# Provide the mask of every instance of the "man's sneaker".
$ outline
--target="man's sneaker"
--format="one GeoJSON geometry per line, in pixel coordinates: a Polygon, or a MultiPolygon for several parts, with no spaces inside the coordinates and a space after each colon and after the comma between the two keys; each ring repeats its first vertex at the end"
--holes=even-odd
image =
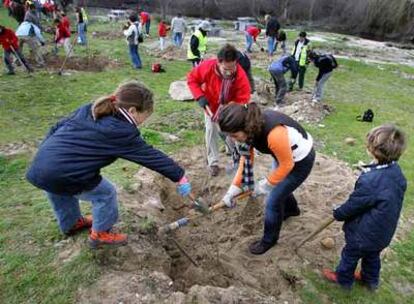
{"type": "Polygon", "coordinates": [[[13,71],[9,71],[5,74],[8,75],[15,75],[15,72],[13,71]]]}
{"type": "Polygon", "coordinates": [[[275,244],[276,243],[271,244],[262,242],[261,240],[258,240],[249,245],[249,250],[251,254],[260,255],[264,253],[274,246],[275,244]]]}
{"type": "Polygon", "coordinates": [[[219,167],[217,165],[213,165],[209,167],[210,175],[213,177],[218,176],[220,171],[219,167]]]}
{"type": "Polygon", "coordinates": [[[91,215],[87,216],[79,218],[75,224],[75,225],[68,231],[64,233],[68,236],[71,236],[83,230],[91,228],[92,226],[93,219],[91,215]]]}
{"type": "Polygon", "coordinates": [[[94,249],[103,246],[122,246],[127,244],[128,240],[127,234],[116,233],[109,231],[98,232],[92,229],[92,230],[89,236],[89,243],[90,247],[94,249]]]}

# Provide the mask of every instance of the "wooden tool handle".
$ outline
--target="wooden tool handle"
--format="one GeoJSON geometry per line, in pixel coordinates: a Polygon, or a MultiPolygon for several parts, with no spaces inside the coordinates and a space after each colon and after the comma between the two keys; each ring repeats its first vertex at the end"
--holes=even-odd
{"type": "Polygon", "coordinates": [[[314,237],[326,228],[336,220],[332,217],[329,217],[328,219],[323,222],[312,232],[306,237],[296,246],[295,251],[296,251],[301,247],[308,241],[314,237]]]}

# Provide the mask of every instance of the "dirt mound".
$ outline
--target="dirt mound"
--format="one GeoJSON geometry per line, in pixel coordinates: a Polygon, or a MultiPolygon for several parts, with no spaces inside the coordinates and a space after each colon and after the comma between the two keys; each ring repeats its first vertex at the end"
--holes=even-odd
{"type": "MultiPolygon", "coordinates": [[[[150,232],[146,235],[133,236],[128,246],[118,249],[118,253],[109,255],[115,260],[107,265],[117,265],[116,270],[122,273],[113,272],[101,278],[97,284],[98,288],[88,288],[87,299],[104,298],[100,292],[110,284],[116,285],[120,281],[134,281],[126,278],[138,277],[134,287],[116,288],[111,293],[110,299],[133,299],[146,293],[148,298],[141,303],[186,303],[194,297],[204,303],[278,303],[282,300],[293,301],[297,299],[296,291],[302,284],[301,270],[306,265],[317,269],[334,261],[337,257],[343,241],[339,223],[335,223],[299,250],[300,256],[295,254],[292,248],[305,236],[317,227],[321,221],[330,216],[333,204],[342,202],[352,190],[355,179],[353,172],[345,164],[322,155],[318,155],[312,174],[296,193],[302,211],[301,216],[289,219],[284,224],[278,245],[262,256],[253,256],[247,251],[248,243],[262,236],[263,216],[263,201],[241,202],[236,208],[217,211],[210,215],[203,217],[176,231],[171,235],[192,258],[198,266],[194,266],[170,238],[150,232]],[[163,272],[163,283],[159,285],[142,271],[153,272],[163,272]],[[335,242],[334,248],[330,250],[324,249],[319,243],[325,237],[331,237],[335,242]],[[153,286],[153,290],[140,292],[142,285],[153,286]]],[[[162,177],[146,169],[141,169],[136,175],[135,191],[121,191],[120,200],[130,213],[142,221],[152,221],[162,225],[176,220],[188,214],[188,208],[182,208],[184,202],[176,193],[174,184],[162,177]]],[[[193,184],[194,192],[203,198],[205,202],[212,204],[220,201],[230,183],[232,176],[223,173],[218,177],[211,180],[205,167],[201,149],[193,149],[176,157],[185,168],[193,184]]],[[[257,178],[265,176],[270,167],[270,157],[260,155],[256,157],[255,174],[257,178]]],[[[85,291],[80,291],[80,298],[85,297],[85,291]]],[[[131,228],[139,232],[141,228],[131,228]]]]}
{"type": "Polygon", "coordinates": [[[121,29],[118,31],[100,31],[92,32],[92,37],[105,40],[115,40],[119,39],[124,38],[124,36],[121,29]]]}
{"type": "Polygon", "coordinates": [[[19,142],[17,143],[11,143],[3,145],[0,145],[0,155],[9,156],[18,155],[16,154],[30,153],[36,151],[36,146],[38,145],[34,142],[19,142]]]}
{"type": "Polygon", "coordinates": [[[162,52],[159,48],[159,44],[158,41],[155,47],[151,45],[148,46],[148,53],[152,55],[153,56],[164,59],[169,61],[176,60],[187,60],[187,48],[184,46],[180,48],[175,47],[177,46],[171,45],[167,46],[162,52]]]}
{"type": "MultiPolygon", "coordinates": [[[[82,71],[101,72],[109,68],[111,69],[120,67],[123,64],[117,59],[111,59],[102,55],[94,54],[89,55],[91,56],[81,57],[75,55],[67,59],[64,68],[65,71],[71,70],[72,71],[82,71]]],[[[61,57],[49,55],[45,57],[47,69],[59,70],[63,63],[65,57],[61,57]]]]}
{"type": "MultiPolygon", "coordinates": [[[[299,122],[312,123],[320,122],[322,119],[333,111],[332,107],[322,102],[316,103],[311,102],[312,98],[312,93],[308,91],[303,90],[301,91],[293,91],[285,95],[284,104],[277,107],[277,110],[282,112],[290,116],[299,122]]],[[[256,86],[256,93],[252,95],[252,101],[262,105],[263,109],[270,108],[274,108],[275,106],[274,102],[275,98],[275,86],[273,82],[260,78],[255,78],[256,86]]]]}

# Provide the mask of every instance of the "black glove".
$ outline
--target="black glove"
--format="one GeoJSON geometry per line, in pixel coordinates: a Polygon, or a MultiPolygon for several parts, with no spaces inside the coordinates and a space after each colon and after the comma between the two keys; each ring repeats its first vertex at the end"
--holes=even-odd
{"type": "Polygon", "coordinates": [[[204,109],[208,105],[208,101],[205,96],[202,96],[198,99],[198,103],[200,107],[204,109]]]}

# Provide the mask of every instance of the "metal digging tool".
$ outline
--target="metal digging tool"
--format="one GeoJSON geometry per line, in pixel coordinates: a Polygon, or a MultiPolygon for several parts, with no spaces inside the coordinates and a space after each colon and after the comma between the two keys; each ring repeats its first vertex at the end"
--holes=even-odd
{"type": "Polygon", "coordinates": [[[203,214],[207,214],[210,213],[209,206],[203,202],[200,198],[196,199],[193,193],[190,193],[189,196],[193,204],[195,210],[196,210],[203,214]]]}
{"type": "Polygon", "coordinates": [[[77,42],[78,35],[75,35],[74,39],[72,43],[68,54],[66,54],[66,55],[63,62],[61,67],[58,72],[58,75],[61,76],[62,76],[63,69],[68,59],[71,55],[74,47],[77,42]]]}
{"type": "MultiPolygon", "coordinates": [[[[167,233],[175,230],[181,227],[185,226],[190,222],[205,215],[206,214],[196,214],[194,215],[190,215],[186,217],[181,218],[174,222],[167,224],[162,227],[160,227],[159,232],[162,233],[167,233]]],[[[225,203],[224,202],[220,202],[208,208],[208,213],[212,213],[224,207],[225,203]]],[[[247,197],[251,195],[252,193],[250,190],[239,195],[234,198],[237,201],[247,197]]]]}
{"type": "Polygon", "coordinates": [[[10,47],[14,56],[25,69],[30,76],[32,71],[26,64],[27,63],[24,63],[20,56],[12,45],[10,45],[10,47]]]}
{"type": "Polygon", "coordinates": [[[299,243],[295,248],[295,252],[297,252],[303,245],[321,232],[334,222],[336,220],[332,217],[329,218],[320,224],[317,228],[301,241],[299,243]]]}

